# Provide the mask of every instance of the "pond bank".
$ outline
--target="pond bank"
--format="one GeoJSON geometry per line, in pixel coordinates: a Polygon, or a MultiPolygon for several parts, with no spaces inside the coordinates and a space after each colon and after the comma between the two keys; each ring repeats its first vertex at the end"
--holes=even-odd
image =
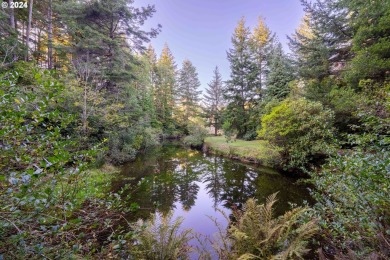
{"type": "MultiPolygon", "coordinates": [[[[281,216],[291,208],[290,203],[300,206],[304,205],[306,200],[311,205],[311,198],[306,184],[296,183],[297,179],[286,176],[273,169],[259,165],[247,164],[227,158],[204,153],[184,147],[180,142],[175,143],[168,143],[139,155],[135,160],[124,165],[121,172],[112,181],[111,192],[123,191],[120,196],[124,200],[123,205],[135,204],[139,206],[136,211],[130,211],[124,215],[129,222],[135,222],[140,219],[148,220],[157,212],[166,216],[171,213],[173,221],[182,217],[182,223],[177,231],[192,230],[203,237],[212,237],[219,232],[220,227],[224,232],[229,225],[228,221],[234,210],[242,209],[249,198],[254,198],[260,203],[265,203],[267,198],[278,191],[278,203],[275,207],[274,216],[281,216]]],[[[191,239],[187,245],[192,248],[201,248],[213,255],[209,259],[218,259],[213,250],[212,241],[206,240],[201,242],[196,239],[191,239]]],[[[189,253],[189,259],[204,259],[198,257],[197,252],[189,253]]]]}
{"type": "Polygon", "coordinates": [[[203,151],[213,154],[219,155],[244,162],[248,162],[258,164],[265,166],[272,167],[278,166],[280,159],[280,155],[277,149],[270,144],[266,141],[262,140],[255,140],[251,141],[237,140],[227,143],[225,137],[221,136],[209,136],[211,137],[206,137],[204,142],[203,151]]]}

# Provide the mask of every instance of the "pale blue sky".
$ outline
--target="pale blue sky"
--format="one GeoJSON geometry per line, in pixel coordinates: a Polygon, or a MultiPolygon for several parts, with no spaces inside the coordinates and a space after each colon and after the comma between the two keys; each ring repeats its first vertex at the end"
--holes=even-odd
{"type": "Polygon", "coordinates": [[[203,90],[212,79],[214,67],[218,65],[224,81],[229,78],[230,72],[226,52],[231,46],[231,36],[241,16],[246,16],[247,26],[253,28],[257,23],[258,17],[262,16],[271,31],[275,33],[286,51],[288,50],[286,35],[291,35],[298,26],[304,13],[299,0],[135,0],[136,6],[144,6],[152,3],[156,8],[156,12],[153,17],[146,22],[145,29],[156,27],[159,22],[162,26],[162,31],[151,43],[159,56],[166,42],[170,48],[180,69],[183,60],[188,59],[196,66],[203,90]]]}

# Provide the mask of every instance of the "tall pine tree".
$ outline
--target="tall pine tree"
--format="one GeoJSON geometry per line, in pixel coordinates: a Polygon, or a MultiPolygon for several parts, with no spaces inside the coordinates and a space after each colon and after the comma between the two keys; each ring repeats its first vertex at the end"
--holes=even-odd
{"type": "Polygon", "coordinates": [[[206,88],[206,94],[204,94],[205,111],[205,115],[209,122],[209,125],[214,127],[214,134],[217,135],[218,131],[221,127],[222,115],[223,103],[224,105],[223,98],[223,83],[221,75],[217,66],[214,70],[214,75],[212,81],[208,84],[208,88],[206,88]]]}
{"type": "Polygon", "coordinates": [[[254,127],[250,123],[250,113],[255,105],[256,94],[256,84],[257,80],[256,65],[253,59],[250,43],[250,29],[245,24],[245,20],[243,17],[236,27],[231,41],[233,46],[227,53],[231,71],[230,78],[227,82],[224,97],[229,103],[226,112],[226,117],[230,130],[236,130],[238,137],[243,137],[249,131],[255,131],[254,127]]]}
{"type": "Polygon", "coordinates": [[[194,118],[198,114],[199,110],[199,104],[201,91],[198,90],[201,84],[198,78],[198,74],[194,65],[188,60],[184,60],[179,75],[178,80],[177,97],[180,109],[182,119],[181,119],[183,126],[187,127],[189,123],[191,118],[194,118]]]}
{"type": "Polygon", "coordinates": [[[267,99],[276,99],[281,100],[287,97],[290,92],[289,82],[294,80],[294,72],[290,61],[287,56],[283,52],[282,45],[279,43],[272,52],[271,57],[269,63],[269,72],[267,76],[266,85],[267,85],[266,94],[267,99]]]}
{"type": "Polygon", "coordinates": [[[369,79],[373,81],[383,82],[390,79],[390,1],[370,1],[369,5],[366,1],[358,0],[352,1],[341,1],[343,7],[350,11],[350,23],[353,30],[352,45],[352,57],[346,75],[346,79],[356,87],[361,79],[369,79]]]}
{"type": "Polygon", "coordinates": [[[257,69],[253,72],[256,73],[256,93],[258,96],[258,100],[262,100],[261,99],[263,95],[262,90],[265,85],[265,78],[268,71],[268,61],[270,57],[272,51],[273,43],[275,37],[274,36],[264,22],[263,18],[259,17],[257,26],[254,28],[252,33],[250,37],[250,44],[253,57],[256,68],[257,69]]]}
{"type": "Polygon", "coordinates": [[[157,62],[157,83],[154,89],[154,95],[157,117],[161,123],[164,130],[168,130],[168,132],[172,132],[174,130],[173,113],[175,104],[174,95],[175,85],[176,87],[177,67],[174,58],[167,44],[166,43],[157,62]]]}

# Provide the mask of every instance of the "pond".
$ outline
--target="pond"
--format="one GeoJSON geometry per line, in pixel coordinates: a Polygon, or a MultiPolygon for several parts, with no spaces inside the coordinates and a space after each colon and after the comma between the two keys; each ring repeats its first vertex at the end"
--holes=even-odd
{"type": "Polygon", "coordinates": [[[296,183],[296,179],[285,176],[272,169],[243,163],[218,156],[205,154],[200,151],[186,149],[174,143],[170,143],[138,156],[135,161],[124,165],[121,173],[113,182],[113,190],[117,191],[126,185],[130,188],[124,193],[131,196],[131,201],[139,205],[140,209],[130,215],[130,219],[135,221],[139,218],[147,219],[151,213],[158,211],[164,213],[172,211],[175,219],[180,216],[184,218],[182,228],[189,228],[198,233],[211,237],[218,229],[210,218],[216,219],[223,227],[227,227],[227,221],[223,216],[220,211],[230,215],[232,207],[241,208],[248,198],[256,198],[259,202],[263,203],[267,197],[273,193],[278,192],[278,202],[276,206],[276,214],[282,214],[290,208],[290,204],[303,205],[304,201],[310,201],[310,196],[307,187],[296,183]]]}

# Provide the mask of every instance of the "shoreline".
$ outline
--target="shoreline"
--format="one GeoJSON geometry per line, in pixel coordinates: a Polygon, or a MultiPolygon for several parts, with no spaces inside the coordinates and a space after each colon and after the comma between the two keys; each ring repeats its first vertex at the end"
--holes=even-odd
{"type": "Polygon", "coordinates": [[[231,159],[239,161],[246,163],[250,163],[264,166],[279,169],[278,164],[279,166],[280,156],[277,150],[271,147],[271,145],[265,141],[259,140],[250,141],[238,140],[231,142],[227,143],[223,136],[213,136],[205,138],[203,145],[202,151],[208,153],[222,156],[231,159]]]}

